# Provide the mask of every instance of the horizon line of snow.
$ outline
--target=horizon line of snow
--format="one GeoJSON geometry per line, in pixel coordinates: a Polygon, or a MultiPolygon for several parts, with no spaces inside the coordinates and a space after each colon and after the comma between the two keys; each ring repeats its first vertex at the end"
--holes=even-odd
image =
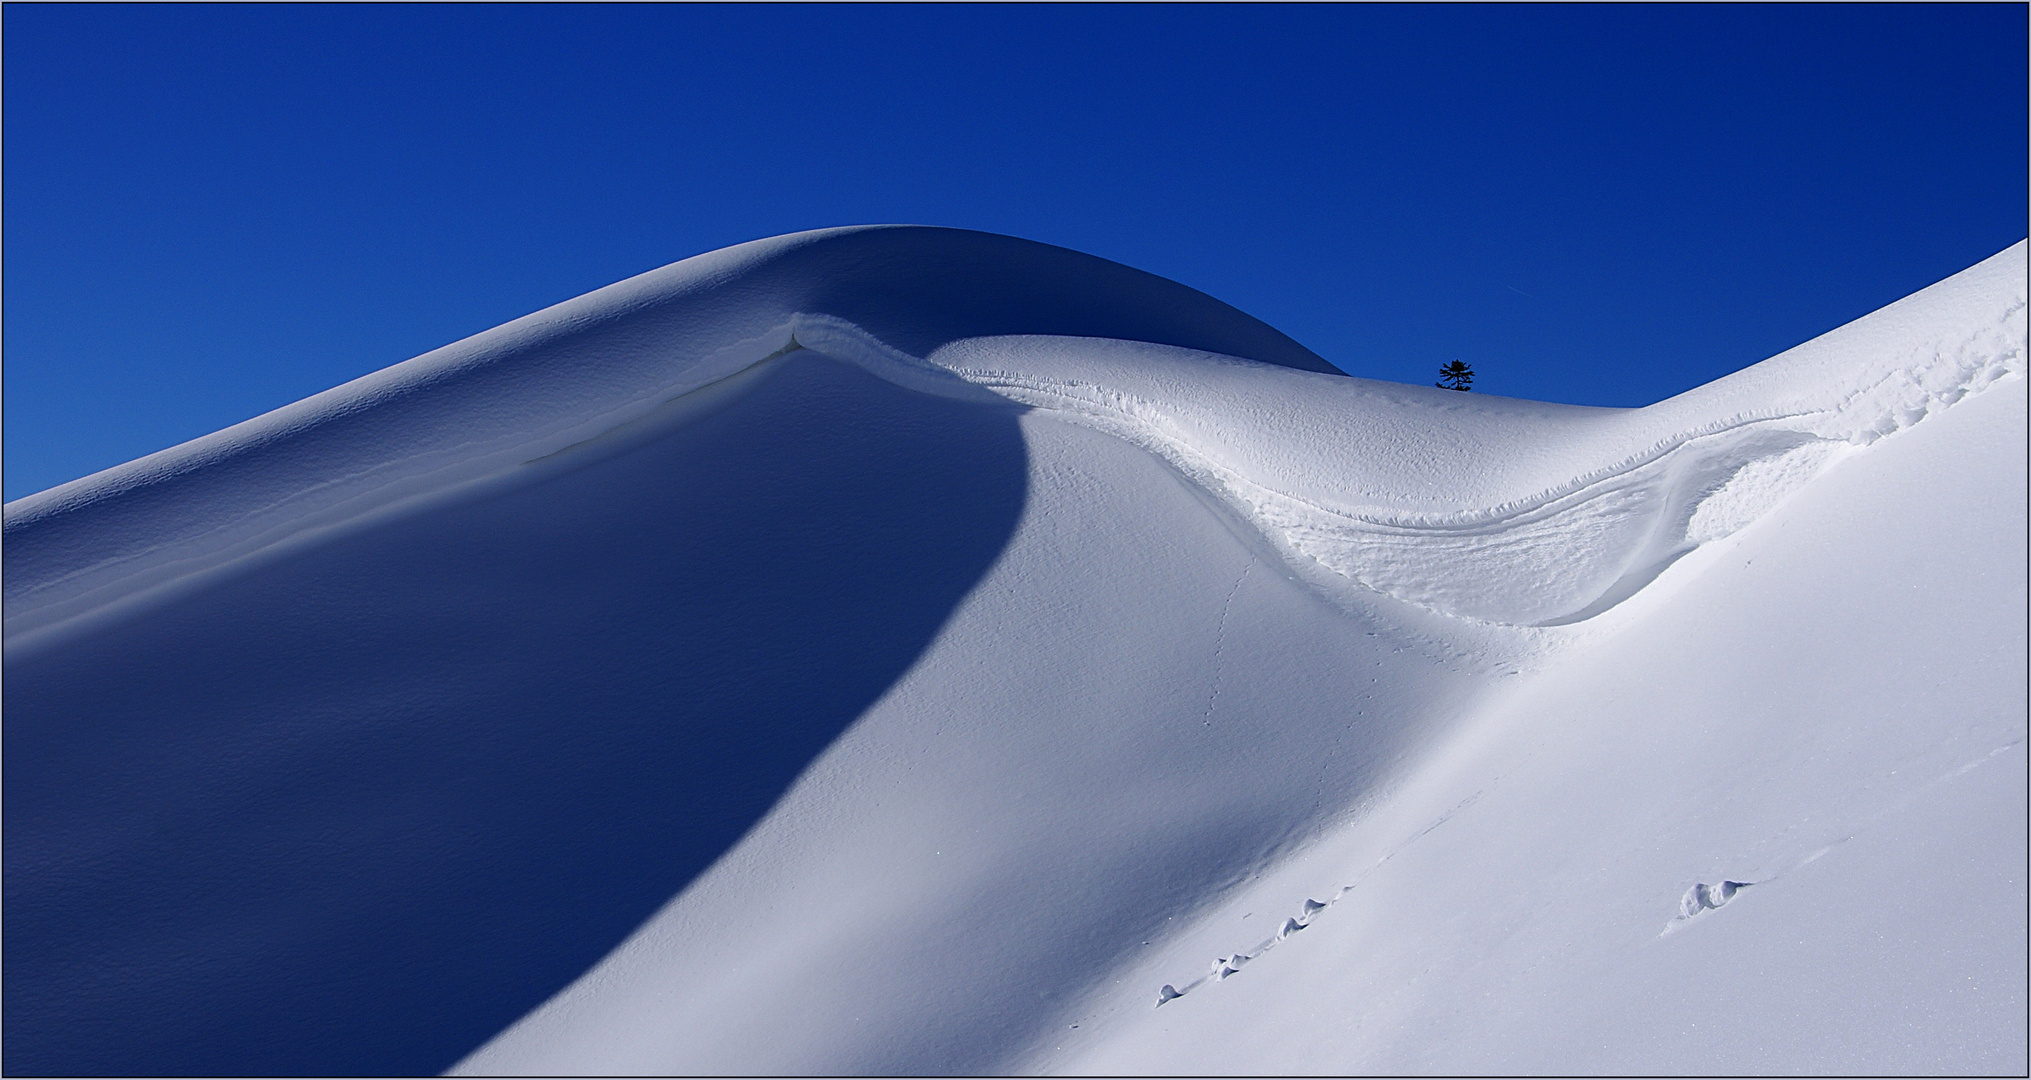
{"type": "MultiPolygon", "coordinates": [[[[1671,561],[1762,516],[1843,453],[1903,429],[2025,369],[2023,241],[1979,265],[1762,363],[1653,406],[1612,414],[1638,448],[1525,496],[1447,512],[1346,503],[1290,490],[1194,435],[1182,411],[1195,402],[998,367],[967,366],[964,348],[916,358],[844,318],[798,312],[762,333],[707,349],[714,325],[678,327],[698,344],[667,340],[580,340],[593,323],[612,334],[629,308],[515,322],[189,443],[8,504],[7,643],[16,648],[318,539],[492,484],[518,484],[573,457],[666,429],[743,375],[802,348],[848,362],[903,388],[972,402],[1030,408],[1122,438],[1162,458],[1243,517],[1303,579],[1376,592],[1438,614],[1508,627],[1551,626],[1583,620],[1632,594],[1671,561]],[[536,363],[555,350],[588,348],[629,362],[558,364],[563,374],[536,363]],[[84,529],[49,528],[89,510],[107,511],[84,529]],[[1911,322],[1938,327],[1921,345],[1911,345],[1911,322]],[[1775,397],[1782,404],[1746,409],[1739,403],[1775,397]],[[660,375],[646,390],[625,374],[660,375]]],[[[1169,346],[1133,343],[1134,352],[1190,369],[1238,368],[1300,409],[1320,386],[1373,384],[1169,346]]],[[[1299,461],[1322,453],[1236,416],[1221,416],[1233,438],[1299,461]]],[[[1103,339],[1040,337],[988,339],[1006,357],[1062,357],[1103,339]]]]}

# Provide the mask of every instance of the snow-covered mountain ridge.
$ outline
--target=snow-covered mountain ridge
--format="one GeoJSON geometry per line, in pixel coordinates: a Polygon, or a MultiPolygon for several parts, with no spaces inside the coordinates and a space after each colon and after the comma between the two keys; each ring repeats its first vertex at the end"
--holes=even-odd
{"type": "Polygon", "coordinates": [[[1183,286],[1059,248],[953,230],[892,227],[803,233],[704,255],[593,293],[197,441],[6,506],[6,1069],[26,1073],[1119,1073],[2006,1071],[2025,1067],[2025,245],[1739,374],[1641,410],[1578,408],[1351,379],[1266,325],[1183,286]]]}
{"type": "Polygon", "coordinates": [[[1331,366],[1269,326],[1185,286],[1091,256],[1008,237],[946,229],[874,227],[819,230],[745,244],[681,261],[560,304],[200,439],[8,504],[8,635],[25,643],[24,633],[238,559],[295,536],[497,478],[511,485],[527,478],[526,464],[671,410],[673,402],[766,360],[786,346],[788,329],[801,310],[848,319],[896,348],[926,352],[957,337],[1016,332],[1112,335],[1198,347],[1273,363],[1330,372],[1331,366]]]}
{"type": "MultiPolygon", "coordinates": [[[[783,255],[897,235],[898,230],[833,230],[764,241],[674,264],[198,441],[10,504],[7,521],[17,553],[7,590],[9,639],[26,646],[36,631],[255,554],[303,533],[489,481],[514,483],[561,454],[677,421],[691,397],[801,347],[836,357],[908,389],[981,401],[974,388],[1123,437],[1162,456],[1239,512],[1309,578],[1331,589],[1347,581],[1436,612],[1509,625],[1577,622],[1622,599],[1697,544],[1732,533],[1813,475],[1846,445],[1866,445],[2025,367],[2025,309],[2020,245],[1890,307],[1738,374],[1642,410],[1603,410],[1478,397],[1466,412],[1443,392],[1316,374],[1329,365],[1223,304],[1137,282],[1126,303],[1094,324],[1129,335],[1169,307],[1187,307],[1219,330],[1188,326],[1177,338],[1261,350],[1284,370],[1211,351],[1108,336],[966,334],[915,357],[849,320],[824,312],[793,312],[757,334],[727,341],[802,298],[777,279],[783,255]],[[237,489],[193,520],[156,509],[148,491],[173,478],[183,493],[223,472],[237,489]],[[133,503],[145,507],[135,528],[101,525],[133,503]],[[357,458],[332,460],[333,429],[344,430],[357,458]],[[63,522],[89,516],[92,543],[77,544],[63,522]],[[406,416],[408,399],[421,397],[450,415],[406,416]],[[699,306],[709,318],[670,319],[674,298],[699,306]],[[484,386],[499,369],[515,369],[514,383],[484,386]]],[[[845,275],[859,249],[833,256],[845,275]]]]}
{"type": "Polygon", "coordinates": [[[2025,310],[2020,247],[1871,316],[1746,371],[1643,410],[1596,410],[1482,399],[1464,417],[1442,391],[1256,370],[1214,357],[1177,356],[1152,364],[1147,347],[975,339],[934,354],[968,381],[1122,436],[1159,454],[1237,508],[1299,567],[1315,562],[1332,575],[1441,613],[1507,624],[1575,623],[1630,595],[1677,556],[1732,533],[1814,476],[1845,445],[1864,446],[2025,368],[2025,310]]]}

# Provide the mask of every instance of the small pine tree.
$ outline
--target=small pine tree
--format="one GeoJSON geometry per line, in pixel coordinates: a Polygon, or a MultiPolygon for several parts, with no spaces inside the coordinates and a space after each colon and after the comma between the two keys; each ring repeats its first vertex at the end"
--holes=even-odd
{"type": "Polygon", "coordinates": [[[1440,379],[1435,385],[1442,388],[1465,392],[1470,390],[1474,374],[1472,368],[1464,362],[1454,360],[1440,367],[1440,379]]]}

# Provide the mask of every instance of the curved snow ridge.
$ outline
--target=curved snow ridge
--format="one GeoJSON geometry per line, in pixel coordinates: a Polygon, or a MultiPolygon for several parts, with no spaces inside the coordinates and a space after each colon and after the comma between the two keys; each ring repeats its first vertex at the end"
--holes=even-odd
{"type": "Polygon", "coordinates": [[[1526,402],[1347,378],[1261,322],[1175,283],[1061,248],[957,230],[882,227],[797,234],[703,255],[589,294],[185,445],[8,505],[7,635],[10,646],[272,553],[490,483],[516,483],[652,435],[738,392],[748,374],[803,348],[852,363],[904,388],[983,403],[1012,403],[1111,433],[1157,454],[1249,522],[1307,581],[1386,595],[1439,614],[1510,627],[1581,622],[1629,598],[1679,556],[1752,523],[1851,447],[1866,445],[2025,368],[2024,244],[1771,360],[1647,409],[1609,410],[1526,402]]]}
{"type": "MultiPolygon", "coordinates": [[[[6,505],[6,638],[15,648],[56,627],[194,581],[214,571],[478,484],[525,478],[521,466],[606,437],[678,419],[721,384],[766,362],[787,345],[788,328],[799,312],[820,312],[852,323],[904,354],[927,354],[950,341],[985,335],[1038,333],[1128,338],[1248,357],[1259,363],[1330,374],[1332,366],[1265,323],[1184,285],[1083,253],[1006,236],[918,226],[869,226],[814,231],[748,243],[687,259],[554,306],[197,440],[6,505]]],[[[921,364],[892,372],[903,385],[957,392],[958,382],[921,364]]]]}
{"type": "MultiPolygon", "coordinates": [[[[1376,506],[1348,509],[1267,485],[1190,440],[1158,404],[1103,389],[1051,384],[1006,374],[967,372],[968,377],[1017,401],[1121,437],[1164,457],[1187,476],[1228,502],[1289,557],[1314,562],[1351,582],[1440,613],[1508,625],[1552,625],[1590,616],[1629,596],[1672,561],[1704,543],[1731,535],[1767,512],[1864,437],[1832,438],[1818,433],[1842,419],[1837,410],[1727,419],[1700,425],[1546,490],[1491,506],[1440,513],[1376,506]]],[[[1856,429],[1866,437],[1917,421],[1924,408],[1877,415],[1856,429]]],[[[1959,384],[1927,402],[1932,412],[1995,379],[1959,384]]]]}
{"type": "Polygon", "coordinates": [[[1329,380],[1152,346],[1030,338],[962,341],[933,355],[965,379],[1028,406],[1123,437],[1159,455],[1235,508],[1293,562],[1322,566],[1332,577],[1449,616],[1517,627],[1581,622],[1631,597],[1677,558],[1750,525],[1844,455],[2023,371],[2026,357],[2024,247],[2021,243],[1966,272],[1734,376],[1643,410],[1580,410],[1398,386],[1382,415],[1364,379],[1329,380]],[[1444,419],[1465,409],[1481,411],[1472,430],[1445,434],[1444,419]],[[1256,399],[1231,391],[1206,402],[1206,390],[1239,377],[1256,399]],[[1447,450],[1422,462],[1404,458],[1405,443],[1447,450]],[[1367,430],[1383,420],[1411,428],[1378,441],[1367,430]],[[1528,492],[1501,499],[1501,485],[1528,492]]]}

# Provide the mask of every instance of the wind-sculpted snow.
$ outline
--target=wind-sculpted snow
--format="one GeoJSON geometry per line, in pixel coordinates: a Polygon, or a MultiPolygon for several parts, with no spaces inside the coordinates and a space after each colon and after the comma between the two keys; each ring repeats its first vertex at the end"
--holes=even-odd
{"type": "Polygon", "coordinates": [[[1025,453],[1013,417],[901,390],[840,364],[767,367],[736,403],[644,444],[485,498],[463,499],[334,535],[37,650],[8,649],[6,695],[7,1071],[104,1075],[412,1075],[438,1072],[583,973],[737,841],[799,775],[908,669],[1002,548],[1022,508],[1025,453]]]}
{"type": "Polygon", "coordinates": [[[1442,613],[1506,624],[1539,625],[1579,620],[1625,599],[1683,553],[1742,529],[1850,448],[1900,429],[2026,366],[2022,245],[1938,286],[1737,375],[1643,410],[1599,410],[1480,398],[1465,403],[1454,392],[1268,370],[1215,357],[1113,342],[974,340],[945,347],[933,359],[1013,399],[1120,435],[1159,454],[1241,511],[1296,564],[1315,563],[1339,578],[1442,613]],[[1940,329],[1913,341],[1911,325],[1940,329]]]}
{"type": "MultiPolygon", "coordinates": [[[[1937,454],[1995,453],[2026,364],[2024,245],[1760,365],[1643,410],[1562,406],[1353,379],[1246,314],[1171,282],[1063,249],[959,230],[890,227],[813,232],[726,249],[639,276],[205,438],[6,506],[6,1067],[42,1073],[977,1073],[1093,1062],[1100,1073],[1170,1061],[1134,1032],[1265,993],[1427,876],[1473,912],[1428,937],[1501,943],[1508,913],[1585,883],[1474,875],[1530,843],[1592,850],[1561,797],[1623,778],[1636,846],[1597,863],[1646,867],[1625,905],[1644,942],[1707,940],[1776,910],[1900,762],[2001,754],[2023,736],[1987,705],[1950,739],[1919,720],[1867,746],[1868,777],[1840,773],[1847,743],[1791,748],[1789,731],[1844,732],[1836,692],[1790,670],[1745,688],[1727,720],[1793,697],[1791,712],[1733,726],[1772,741],[1680,776],[1714,719],[1679,691],[1680,720],[1659,731],[1568,692],[1594,771],[1575,780],[1525,749],[1460,780],[1447,739],[1482,713],[1657,620],[1689,582],[1718,582],[1707,618],[1764,627],[1850,599],[1845,562],[1772,573],[1791,608],[1753,617],[1716,562],[1773,522],[1844,474],[1833,466],[1903,429],[1958,431],[1937,454]],[[1835,821],[1660,869],[1651,839],[1811,764],[1835,821]],[[1349,826],[1345,861],[1300,884],[1285,877],[1349,826]],[[1490,824],[1488,807],[1527,796],[1552,810],[1490,824]],[[1430,859],[1494,829],[1446,871],[1430,859]]],[[[1692,675],[1671,666],[1678,651],[1718,646],[1689,632],[1653,637],[1627,665],[1655,682],[1727,687],[1741,650],[1692,675]]],[[[1848,667],[1892,680],[1881,702],[1974,655],[1934,618],[1929,668],[1907,677],[1873,637],[1848,667]]],[[[1287,1066],[1291,1072],[1410,1062],[1410,1038],[1287,1066]]],[[[1791,535],[1825,545],[1855,532],[1821,511],[1791,535]]],[[[1418,986],[1415,955],[1362,984],[1418,986]]],[[[1997,641],[2009,580],[1972,624],[1997,641]]],[[[2008,537],[1958,509],[1970,549],[2008,537]]],[[[2010,682],[1999,664],[1957,677],[1982,688],[2010,682]]],[[[1905,588],[1872,563],[1860,589],[1905,588]]]]}
{"type": "Polygon", "coordinates": [[[801,347],[850,361],[905,388],[978,401],[997,396],[1118,435],[1160,455],[1240,513],[1306,578],[1329,589],[1350,583],[1445,615],[1534,627],[1583,620],[1627,598],[1685,552],[1738,530],[1839,457],[2025,367],[2022,244],[1921,293],[1746,371],[1643,410],[1607,410],[1505,400],[1347,378],[1274,330],[1183,286],[1062,249],[953,230],[889,228],[803,234],[714,252],[600,291],[193,443],[9,505],[8,636],[21,646],[45,629],[304,536],[475,484],[524,482],[533,466],[577,448],[614,446],[681,420],[693,394],[801,347]]]}
{"type": "Polygon", "coordinates": [[[1752,526],[1673,567],[1665,599],[1545,672],[1481,701],[1441,745],[1423,752],[1401,788],[1362,807],[1311,847],[1236,889],[1067,1012],[1078,1026],[1041,1034],[1024,1070],[1064,1074],[1461,1075],[2022,1074],[2026,1065],[2026,960],[2025,381],[2013,378],[1839,464],[1752,526]],[[1264,917],[1299,919],[1307,929],[1264,948],[1264,917]]]}
{"type": "MultiPolygon", "coordinates": [[[[934,227],[869,227],[822,230],[749,243],[689,259],[590,293],[204,438],[11,503],[6,508],[8,640],[23,648],[35,631],[147,596],[261,552],[491,480],[513,485],[531,477],[521,465],[605,434],[671,417],[680,399],[781,353],[800,312],[845,320],[896,349],[918,356],[965,337],[1017,333],[1118,337],[1212,351],[1322,373],[1332,366],[1281,333],[1232,307],[1171,281],[1084,254],[1004,236],[934,227]]],[[[883,373],[916,389],[939,373],[919,366],[883,373]]]]}

